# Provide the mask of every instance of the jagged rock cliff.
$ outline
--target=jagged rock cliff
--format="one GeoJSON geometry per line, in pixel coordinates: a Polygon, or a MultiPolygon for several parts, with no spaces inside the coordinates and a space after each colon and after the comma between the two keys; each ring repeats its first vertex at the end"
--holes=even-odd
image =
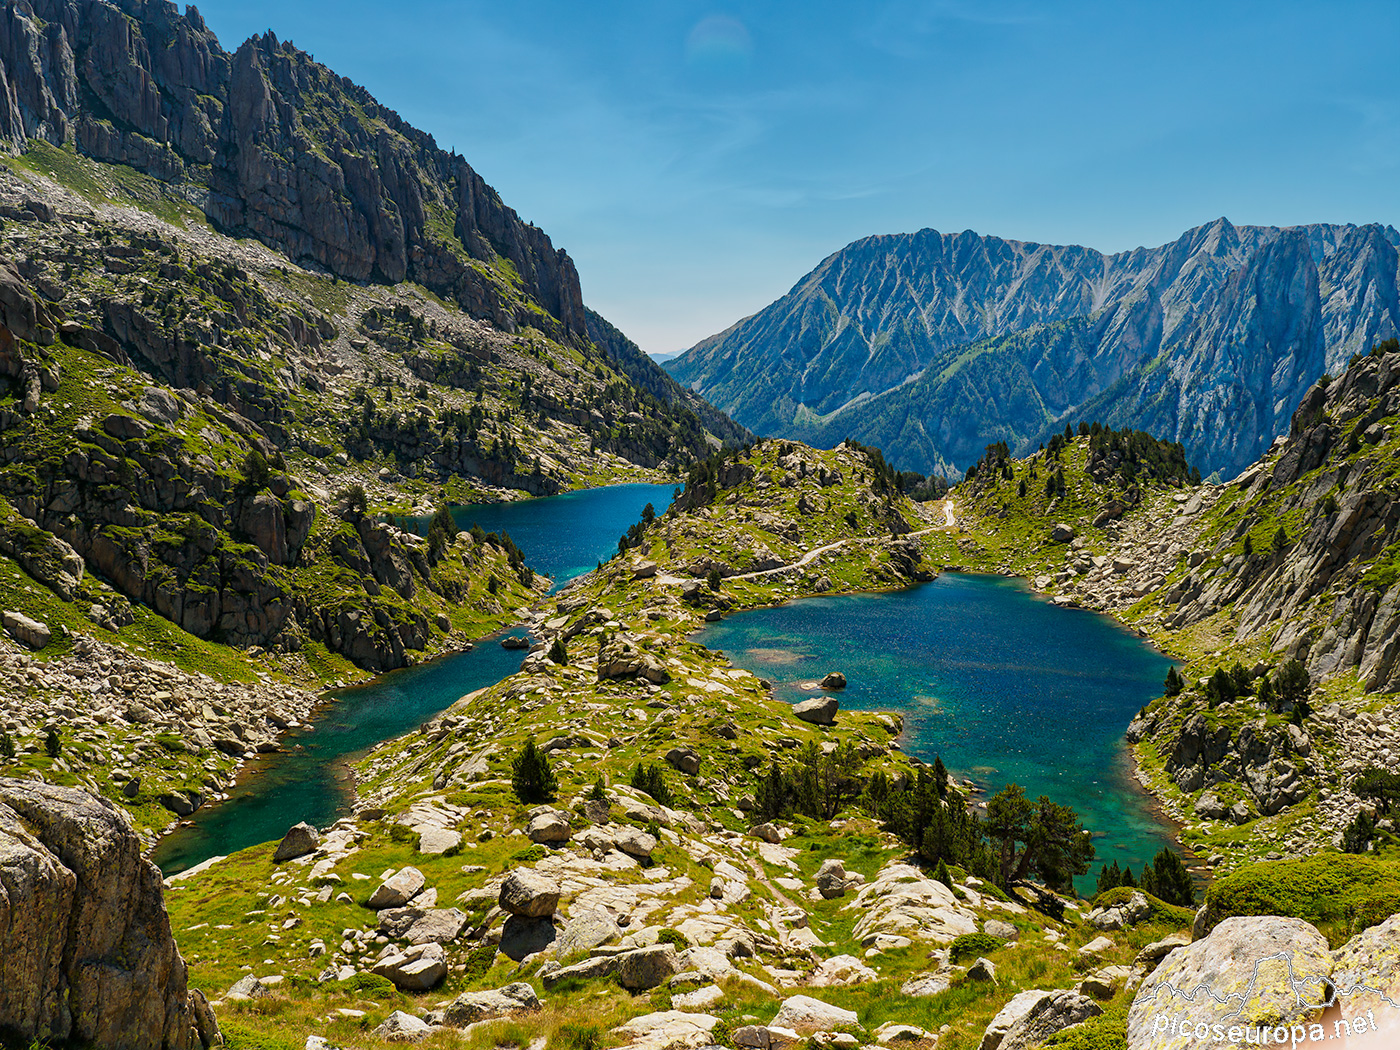
{"type": "Polygon", "coordinates": [[[1315,678],[1353,670],[1368,693],[1400,690],[1400,596],[1396,568],[1400,503],[1396,459],[1400,444],[1400,351],[1393,342],[1353,364],[1338,379],[1310,387],[1293,415],[1289,433],[1264,459],[1240,476],[1209,509],[1200,500],[1185,509],[1210,518],[1212,547],[1199,565],[1173,579],[1166,595],[1170,627],[1185,627],[1228,608],[1233,612],[1235,640],[1266,639],[1271,648],[1303,659],[1315,678]],[[1284,534],[1277,545],[1272,539],[1279,528],[1284,534]]]}
{"type": "Polygon", "coordinates": [[[141,844],[121,810],[84,792],[38,782],[0,778],[0,1030],[32,1040],[65,1040],[117,1050],[190,1050],[219,1042],[217,1026],[202,993],[188,991],[186,966],[174,942],[164,904],[160,872],[141,856],[141,844]]]}
{"type": "Polygon", "coordinates": [[[1077,246],[1054,246],[935,231],[866,238],[827,258],[779,301],[665,364],[676,378],[757,431],[832,445],[848,436],[877,445],[904,468],[961,473],[989,443],[1003,439],[1021,456],[1068,419],[1137,427],[1184,444],[1191,463],[1231,476],[1252,463],[1287,426],[1290,414],[1307,387],[1326,371],[1338,372],[1351,354],[1400,332],[1399,234],[1389,226],[1236,227],[1222,218],[1163,246],[1108,255],[1077,246]]]}
{"type": "Polygon", "coordinates": [[[183,15],[166,0],[33,0],[0,6],[0,140],[17,152],[32,138],[72,146],[98,160],[121,162],[178,187],[224,231],[256,237],[299,262],[312,262],[350,280],[417,281],[502,328],[546,323],[524,300],[532,300],[548,313],[549,335],[580,343],[588,337],[577,269],[540,229],[522,221],[460,156],[440,150],[432,137],[410,126],[360,88],[269,33],[226,53],[193,6],[183,15]]]}

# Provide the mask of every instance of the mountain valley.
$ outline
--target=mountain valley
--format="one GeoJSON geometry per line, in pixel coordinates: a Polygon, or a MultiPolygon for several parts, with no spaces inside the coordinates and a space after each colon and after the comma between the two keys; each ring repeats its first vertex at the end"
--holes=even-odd
{"type": "Polygon", "coordinates": [[[1399,1025],[1400,754],[1400,236],[1391,226],[1197,227],[1170,245],[1115,254],[934,231],[861,240],[828,258],[780,301],[661,366],[587,303],[575,264],[468,165],[353,83],[269,32],[226,52],[197,11],[157,0],[8,0],[0,5],[0,808],[0,1045],[178,1050],[365,1050],[404,1042],[479,1050],[1183,1050],[1203,1023],[1229,1046],[1399,1025]],[[1020,602],[957,608],[960,649],[902,630],[835,633],[910,689],[877,696],[856,661],[787,631],[726,654],[710,632],[769,610],[886,602],[974,577],[1020,602]],[[964,761],[926,746],[920,720],[977,740],[936,684],[943,658],[997,669],[1032,720],[989,693],[966,701],[1025,761],[1052,708],[1042,677],[1089,696],[1067,731],[1082,773],[1027,791],[985,754],[964,761]],[[1067,656],[1052,669],[995,618],[1028,606],[1093,626],[1113,670],[1067,656]],[[488,515],[506,502],[576,541],[551,561],[488,515]],[[236,841],[196,833],[242,817],[271,802],[277,830],[236,841]],[[278,771],[289,756],[318,769],[321,796],[278,771]],[[1128,866],[1124,811],[1152,830],[1128,866]],[[1093,675],[1115,679],[1119,707],[1094,706],[1093,675]]]}

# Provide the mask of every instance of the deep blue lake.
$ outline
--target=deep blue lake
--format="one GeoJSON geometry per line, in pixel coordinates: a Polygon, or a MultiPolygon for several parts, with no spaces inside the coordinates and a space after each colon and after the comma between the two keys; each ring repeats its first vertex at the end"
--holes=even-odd
{"type": "Polygon", "coordinates": [[[638,520],[645,505],[650,502],[658,516],[671,504],[675,489],[673,485],[631,484],[576,491],[549,498],[499,504],[470,505],[451,508],[455,519],[464,530],[477,523],[487,532],[507,532],[526,556],[526,562],[537,572],[552,577],[556,589],[616,554],[618,539],[638,520]]]}
{"type": "MultiPolygon", "coordinates": [[[[310,729],[296,731],[283,737],[284,751],[260,760],[241,778],[227,802],[197,811],[191,824],[161,841],[152,858],[167,876],[210,858],[282,837],[290,826],[302,820],[323,828],[347,813],[347,760],[434,717],[465,694],[497,682],[519,668],[523,653],[504,649],[492,637],[472,650],[385,675],[368,685],[329,693],[336,702],[320,707],[310,729]]],[[[615,553],[617,541],[650,501],[659,515],[669,506],[674,488],[668,485],[632,484],[577,491],[558,496],[507,504],[454,507],[454,515],[464,529],[478,522],[486,532],[508,532],[536,571],[553,578],[556,589],[615,553]]]]}
{"type": "Polygon", "coordinates": [[[904,750],[928,762],[940,754],[951,772],[986,787],[985,799],[1012,781],[1021,784],[1032,798],[1042,794],[1074,808],[1095,837],[1097,855],[1089,875],[1076,881],[1081,892],[1091,890],[1100,864],[1114,860],[1139,868],[1172,839],[1169,830],[1155,817],[1149,798],[1133,780],[1123,732],[1137,711],[1160,693],[1170,661],[1108,617],[1081,610],[1059,608],[1032,594],[1023,582],[996,576],[945,573],[932,583],[893,593],[804,599],[786,605],[736,614],[699,632],[697,640],[728,655],[732,662],[774,682],[777,696],[792,702],[818,694],[815,684],[827,671],[842,671],[850,682],[840,696],[843,708],[897,711],[905,717],[904,750]]]}

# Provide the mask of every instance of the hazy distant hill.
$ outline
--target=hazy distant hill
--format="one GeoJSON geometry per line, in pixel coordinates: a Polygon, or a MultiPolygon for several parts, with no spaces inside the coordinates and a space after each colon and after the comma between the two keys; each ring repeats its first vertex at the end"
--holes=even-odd
{"type": "Polygon", "coordinates": [[[962,472],[991,441],[1004,440],[1021,452],[1070,420],[1093,418],[1118,426],[1130,424],[1185,444],[1192,463],[1230,475],[1249,465],[1286,427],[1302,392],[1322,373],[1340,371],[1352,354],[1398,333],[1397,233],[1391,226],[1236,227],[1222,218],[1163,246],[1108,255],[1084,247],[1041,245],[967,233],[922,232],[861,239],[823,261],[783,298],[664,364],[676,378],[755,431],[831,445],[848,436],[880,446],[903,467],[962,472]]]}

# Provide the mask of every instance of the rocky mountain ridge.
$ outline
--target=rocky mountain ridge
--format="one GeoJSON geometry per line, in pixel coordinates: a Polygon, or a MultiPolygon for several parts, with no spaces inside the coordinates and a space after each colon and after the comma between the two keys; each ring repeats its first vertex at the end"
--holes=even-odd
{"type": "Polygon", "coordinates": [[[1302,394],[1320,375],[1339,372],[1351,354],[1398,333],[1400,322],[1400,233],[1383,226],[1238,227],[1221,218],[1160,247],[1107,255],[1082,247],[1046,245],[934,231],[862,239],[826,259],[779,301],[664,364],[676,378],[757,431],[830,445],[848,436],[879,446],[903,467],[958,476],[990,442],[1005,440],[1022,456],[1068,420],[1095,419],[1115,427],[1134,426],[1184,444],[1193,464],[1231,476],[1250,465],[1284,429],[1302,394]]]}
{"type": "Polygon", "coordinates": [[[221,231],[258,238],[296,262],[311,262],[331,273],[355,281],[416,281],[499,328],[545,327],[549,336],[581,344],[588,336],[577,271],[566,253],[553,247],[546,233],[520,219],[462,157],[439,149],[431,136],[413,128],[359,87],[268,32],[227,53],[192,5],[183,16],[169,0],[9,0],[0,11],[0,138],[17,153],[36,139],[147,173],[196,205],[221,231]],[[511,292],[515,287],[541,310],[533,312],[511,292]]]}

